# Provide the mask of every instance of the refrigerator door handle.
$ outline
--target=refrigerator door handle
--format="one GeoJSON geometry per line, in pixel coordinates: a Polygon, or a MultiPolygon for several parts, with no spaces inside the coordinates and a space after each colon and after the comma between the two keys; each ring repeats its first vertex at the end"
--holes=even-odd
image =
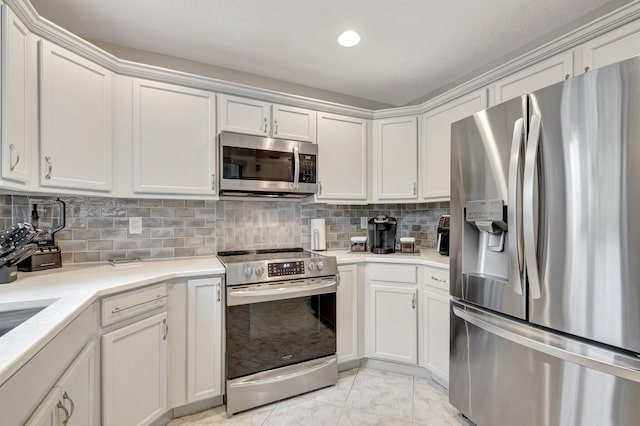
{"type": "Polygon", "coordinates": [[[507,211],[507,219],[509,230],[507,233],[509,246],[510,266],[510,280],[512,284],[514,292],[519,295],[524,295],[522,279],[523,252],[522,232],[521,221],[522,213],[519,203],[520,183],[522,179],[522,163],[521,165],[524,128],[524,118],[520,118],[514,123],[514,127],[509,165],[507,211]]]}
{"type": "Polygon", "coordinates": [[[537,250],[535,230],[534,195],[535,175],[540,135],[541,125],[541,117],[535,114],[531,116],[530,131],[527,142],[525,160],[523,183],[523,223],[524,251],[530,292],[532,299],[539,299],[541,296],[540,280],[538,271],[537,250]]]}
{"type": "Polygon", "coordinates": [[[498,319],[484,313],[469,309],[462,309],[456,305],[452,306],[454,315],[471,324],[500,337],[535,351],[619,377],[640,383],[640,362],[625,357],[608,350],[553,334],[554,335],[536,330],[532,333],[526,331],[530,326],[499,318],[498,319]]]}

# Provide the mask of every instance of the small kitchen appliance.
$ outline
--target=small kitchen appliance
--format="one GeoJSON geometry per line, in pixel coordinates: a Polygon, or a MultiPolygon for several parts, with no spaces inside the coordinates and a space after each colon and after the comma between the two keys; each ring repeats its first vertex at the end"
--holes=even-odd
{"type": "Polygon", "coordinates": [[[368,227],[370,251],[377,254],[386,254],[395,252],[395,244],[397,224],[396,218],[390,217],[384,214],[381,214],[368,220],[368,227]]]}
{"type": "Polygon", "coordinates": [[[439,220],[437,231],[437,245],[436,250],[441,254],[447,256],[449,255],[449,241],[450,219],[450,215],[442,215],[439,220]]]}
{"type": "Polygon", "coordinates": [[[7,229],[0,232],[0,284],[14,282],[17,278],[17,264],[37,250],[37,245],[31,242],[37,237],[37,232],[30,223],[18,223],[7,229]]]}
{"type": "Polygon", "coordinates": [[[350,238],[351,244],[351,252],[366,252],[367,250],[367,237],[365,236],[355,236],[350,238]]]}
{"type": "Polygon", "coordinates": [[[37,245],[37,250],[30,256],[18,263],[18,271],[29,272],[58,268],[62,267],[61,254],[61,250],[55,241],[55,234],[66,226],[66,219],[65,204],[61,199],[51,200],[40,200],[30,199],[31,219],[31,224],[39,231],[37,237],[33,240],[37,245]]]}
{"type": "Polygon", "coordinates": [[[326,250],[326,234],[325,219],[322,218],[318,219],[310,219],[311,237],[311,250],[326,250]]]}
{"type": "Polygon", "coordinates": [[[226,345],[226,399],[227,413],[231,414],[334,384],[337,380],[336,337],[336,313],[337,267],[335,257],[321,255],[298,248],[218,252],[218,257],[225,267],[226,345]]]}

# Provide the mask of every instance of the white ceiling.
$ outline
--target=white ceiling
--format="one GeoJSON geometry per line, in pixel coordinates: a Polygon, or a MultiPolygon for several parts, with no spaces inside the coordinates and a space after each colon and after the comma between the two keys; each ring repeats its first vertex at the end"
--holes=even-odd
{"type": "Polygon", "coordinates": [[[550,33],[570,28],[586,16],[615,9],[629,0],[280,0],[31,0],[41,15],[84,38],[173,56],[393,105],[404,105],[502,59],[550,33]],[[346,28],[356,30],[363,38],[355,48],[340,48],[335,39],[346,28]]]}

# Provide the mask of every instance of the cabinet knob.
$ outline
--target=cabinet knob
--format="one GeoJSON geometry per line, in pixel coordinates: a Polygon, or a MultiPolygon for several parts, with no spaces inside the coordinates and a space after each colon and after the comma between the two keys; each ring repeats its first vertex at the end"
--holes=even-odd
{"type": "Polygon", "coordinates": [[[590,71],[590,67],[588,66],[587,65],[584,69],[585,74],[586,73],[590,71]]]}
{"type": "Polygon", "coordinates": [[[13,171],[18,164],[20,160],[20,155],[18,151],[15,148],[14,144],[10,144],[9,149],[10,147],[10,171],[13,171]],[[15,151],[17,155],[15,162],[16,163],[12,163],[11,159],[13,156],[13,152],[15,151]]]}
{"type": "Polygon", "coordinates": [[[264,120],[264,133],[267,133],[268,127],[267,118],[265,115],[264,120]]]}
{"type": "Polygon", "coordinates": [[[413,194],[414,196],[417,195],[417,184],[415,181],[413,184],[413,194]]]}

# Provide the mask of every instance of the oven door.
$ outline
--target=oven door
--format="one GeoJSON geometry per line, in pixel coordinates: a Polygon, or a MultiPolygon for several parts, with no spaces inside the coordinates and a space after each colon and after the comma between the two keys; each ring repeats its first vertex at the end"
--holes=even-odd
{"type": "Polygon", "coordinates": [[[315,193],[317,188],[316,171],[317,145],[295,141],[282,140],[224,132],[220,136],[220,191],[282,193],[315,193]]]}
{"type": "Polygon", "coordinates": [[[226,351],[227,379],[232,379],[263,371],[299,363],[334,354],[336,350],[336,294],[337,282],[335,277],[319,278],[287,281],[265,284],[228,287],[226,293],[227,308],[226,313],[226,351]]]}

